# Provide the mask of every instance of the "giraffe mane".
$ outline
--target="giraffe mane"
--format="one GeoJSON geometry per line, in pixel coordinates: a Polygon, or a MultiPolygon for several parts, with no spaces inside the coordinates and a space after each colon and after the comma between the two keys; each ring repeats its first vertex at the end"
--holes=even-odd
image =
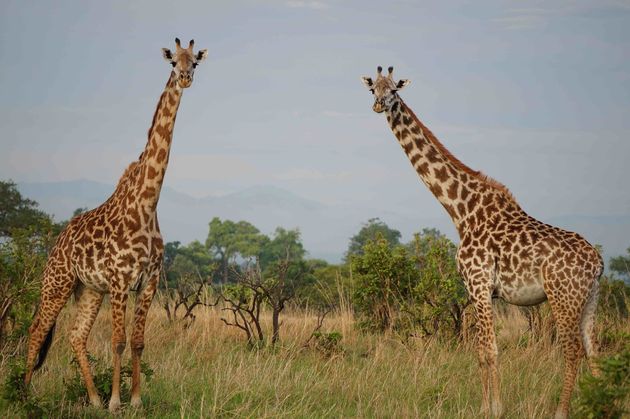
{"type": "Polygon", "coordinates": [[[516,199],[509,189],[505,185],[480,171],[471,169],[471,168],[462,162],[449,151],[437,138],[419,119],[411,109],[401,100],[401,102],[405,108],[420,127],[426,139],[436,146],[441,153],[457,168],[479,180],[490,187],[499,191],[505,195],[508,199],[516,204],[517,203],[516,199]]]}

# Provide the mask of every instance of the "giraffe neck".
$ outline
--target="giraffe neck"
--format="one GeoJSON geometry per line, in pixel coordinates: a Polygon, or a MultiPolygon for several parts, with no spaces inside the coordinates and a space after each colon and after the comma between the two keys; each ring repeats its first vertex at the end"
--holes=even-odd
{"type": "Polygon", "coordinates": [[[419,120],[410,108],[404,103],[400,97],[396,95],[395,102],[387,113],[387,120],[394,134],[420,178],[447,211],[459,233],[460,237],[475,219],[474,214],[482,204],[482,199],[487,196],[502,195],[505,200],[512,200],[511,195],[504,186],[480,173],[471,169],[455,158],[419,120]]]}
{"type": "Polygon", "coordinates": [[[172,136],[176,117],[182,94],[182,90],[177,83],[175,73],[172,72],[161,96],[154,114],[153,121],[148,133],[148,142],[139,159],[140,176],[138,180],[138,192],[137,196],[142,206],[147,206],[154,210],[156,208],[169,159],[172,136]]]}

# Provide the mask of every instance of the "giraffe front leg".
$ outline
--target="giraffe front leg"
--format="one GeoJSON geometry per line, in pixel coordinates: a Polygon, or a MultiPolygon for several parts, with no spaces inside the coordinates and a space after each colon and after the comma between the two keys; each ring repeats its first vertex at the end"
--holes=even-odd
{"type": "Polygon", "coordinates": [[[143,405],[140,394],[140,388],[141,378],[140,374],[142,353],[144,348],[144,333],[147,314],[156,291],[159,278],[160,269],[150,275],[149,281],[140,294],[136,302],[134,317],[134,325],[131,342],[132,356],[132,378],[131,401],[132,407],[139,408],[143,405]]]}
{"type": "Polygon", "coordinates": [[[494,417],[500,417],[502,414],[502,406],[500,392],[500,381],[498,369],[498,351],[496,341],[496,335],[494,329],[494,322],[491,297],[490,291],[486,289],[482,291],[470,294],[475,307],[478,322],[477,326],[478,352],[481,373],[483,403],[482,408],[486,416],[491,408],[491,412],[494,417]]]}
{"type": "MultiPolygon", "coordinates": [[[[116,412],[121,405],[120,398],[121,361],[126,344],[125,323],[125,317],[126,305],[128,294],[126,287],[122,289],[118,288],[111,291],[112,328],[113,371],[112,384],[112,393],[109,405],[110,412],[116,412]]],[[[129,282],[120,280],[121,285],[129,282]]]]}

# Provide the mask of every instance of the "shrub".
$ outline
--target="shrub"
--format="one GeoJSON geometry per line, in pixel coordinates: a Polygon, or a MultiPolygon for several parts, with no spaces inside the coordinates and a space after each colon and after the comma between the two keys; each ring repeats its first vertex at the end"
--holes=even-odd
{"type": "Polygon", "coordinates": [[[392,328],[403,302],[411,297],[413,287],[418,283],[419,274],[414,261],[407,250],[401,246],[391,247],[390,243],[379,236],[375,241],[370,241],[366,244],[362,255],[356,255],[352,257],[352,270],[355,277],[353,299],[355,308],[361,319],[359,326],[365,330],[376,330],[381,332],[392,328]]]}
{"type": "Polygon", "coordinates": [[[598,363],[600,370],[600,376],[586,375],[579,384],[579,393],[576,413],[578,417],[589,418],[620,418],[625,414],[629,413],[628,406],[630,399],[630,335],[626,333],[625,338],[626,346],[619,354],[601,359],[598,363]]]}
{"type": "MultiPolygon", "coordinates": [[[[103,400],[109,400],[111,396],[112,387],[113,367],[105,367],[102,361],[90,355],[88,356],[93,372],[93,380],[99,396],[103,400]]],[[[73,359],[72,364],[75,368],[75,374],[68,380],[64,380],[64,384],[68,400],[74,402],[80,402],[84,404],[88,404],[89,398],[80,370],[77,360],[73,359]]],[[[130,389],[127,381],[131,378],[132,372],[131,365],[121,366],[121,381],[120,385],[121,399],[130,398],[130,389]]],[[[145,362],[141,362],[141,373],[144,377],[149,382],[153,374],[153,370],[145,362]]]]}

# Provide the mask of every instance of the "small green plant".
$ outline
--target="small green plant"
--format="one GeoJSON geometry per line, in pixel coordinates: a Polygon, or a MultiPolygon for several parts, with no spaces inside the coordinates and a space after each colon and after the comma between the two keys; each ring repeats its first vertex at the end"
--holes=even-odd
{"type": "Polygon", "coordinates": [[[576,411],[577,417],[588,418],[620,418],[629,413],[628,406],[630,402],[630,335],[626,334],[626,344],[624,349],[618,354],[601,359],[598,363],[601,373],[599,377],[589,375],[583,378],[579,385],[580,391],[576,411]]]}
{"type": "Polygon", "coordinates": [[[343,349],[341,345],[342,335],[341,333],[336,331],[328,332],[318,332],[313,333],[315,348],[325,355],[330,356],[343,352],[343,349]]]}
{"type": "MultiPolygon", "coordinates": [[[[103,400],[107,400],[111,397],[113,369],[112,367],[105,367],[102,361],[90,355],[88,357],[93,370],[93,380],[99,396],[103,400]]],[[[72,364],[75,368],[75,373],[72,378],[68,380],[64,380],[64,385],[66,389],[66,395],[68,399],[73,402],[79,402],[87,404],[89,400],[87,390],[83,382],[77,360],[73,359],[72,364]]],[[[121,382],[120,387],[122,400],[130,397],[130,390],[128,382],[132,374],[132,369],[130,365],[121,367],[121,382]]],[[[149,382],[154,372],[145,362],[141,362],[141,373],[144,377],[149,382]]]]}
{"type": "Polygon", "coordinates": [[[2,389],[1,397],[12,404],[21,405],[28,417],[42,417],[44,410],[41,406],[41,402],[33,396],[28,394],[27,388],[24,383],[24,378],[26,371],[26,367],[23,360],[14,361],[9,364],[9,372],[3,384],[2,389]]]}

